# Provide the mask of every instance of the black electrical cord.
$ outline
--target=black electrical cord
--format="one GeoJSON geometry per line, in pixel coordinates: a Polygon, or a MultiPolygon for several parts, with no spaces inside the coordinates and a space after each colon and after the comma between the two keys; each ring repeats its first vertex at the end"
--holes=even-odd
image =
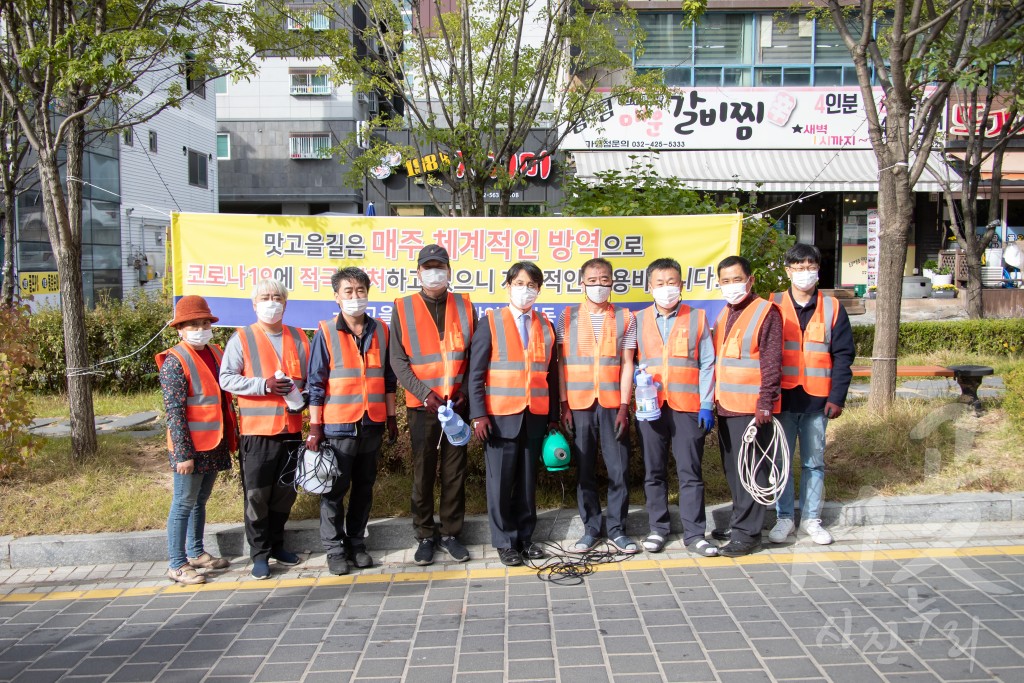
{"type": "Polygon", "coordinates": [[[564,479],[560,475],[559,480],[562,490],[562,500],[548,535],[548,540],[535,543],[546,551],[547,557],[540,560],[533,560],[524,557],[525,564],[535,570],[540,580],[562,585],[580,585],[585,577],[595,572],[597,565],[621,562],[631,559],[634,555],[620,552],[605,540],[601,541],[592,549],[584,553],[571,552],[558,543],[550,540],[550,535],[557,526],[558,518],[566,503],[566,495],[564,479]]]}

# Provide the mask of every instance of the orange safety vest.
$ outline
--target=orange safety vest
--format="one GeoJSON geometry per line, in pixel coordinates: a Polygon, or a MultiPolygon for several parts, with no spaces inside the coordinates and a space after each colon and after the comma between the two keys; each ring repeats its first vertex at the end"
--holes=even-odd
{"type": "Polygon", "coordinates": [[[815,310],[805,330],[801,330],[798,315],[789,292],[776,293],[773,298],[775,303],[780,306],[784,327],[781,388],[788,390],[801,385],[810,396],[828,397],[831,390],[832,358],[830,349],[833,329],[838,318],[839,301],[818,291],[815,310]]]}
{"type": "MultiPolygon", "coordinates": [[[[241,343],[243,356],[243,377],[271,377],[279,369],[291,379],[300,391],[305,388],[309,355],[309,341],[301,329],[287,325],[283,325],[282,355],[279,359],[267,334],[258,323],[239,329],[236,333],[241,343]]],[[[260,396],[238,396],[241,434],[270,436],[286,433],[299,433],[302,428],[302,414],[287,413],[287,405],[283,397],[271,394],[260,396]]]]}
{"type": "MultiPolygon", "coordinates": [[[[184,341],[175,346],[158,354],[154,358],[160,369],[169,355],[174,356],[183,367],[188,387],[185,411],[193,444],[197,452],[206,452],[215,449],[226,437],[229,451],[237,451],[237,421],[229,395],[227,403],[228,409],[225,421],[221,389],[217,379],[197,351],[184,341]]],[[[208,344],[219,367],[223,354],[217,345],[208,344]]],[[[167,435],[168,449],[173,453],[173,445],[169,429],[167,435]]]]}
{"type": "MultiPolygon", "coordinates": [[[[435,323],[419,293],[395,300],[395,313],[402,326],[403,337],[402,343],[408,357],[413,374],[442,399],[452,398],[463,383],[468,364],[467,346],[474,332],[476,318],[468,295],[448,292],[445,319],[445,338],[441,340],[435,323]]],[[[423,402],[406,390],[406,406],[412,408],[423,406],[423,402]]]]}
{"type": "Polygon", "coordinates": [[[323,412],[323,422],[330,424],[347,424],[360,421],[365,413],[375,422],[384,422],[386,418],[384,371],[384,354],[388,349],[389,331],[383,321],[375,318],[376,324],[370,347],[363,358],[351,334],[336,329],[336,318],[331,321],[320,321],[320,328],[328,347],[330,370],[323,412]]]}
{"type": "MultiPolygon", "coordinates": [[[[740,414],[755,414],[761,385],[759,342],[760,329],[769,311],[775,304],[757,296],[741,312],[726,337],[725,328],[729,309],[724,307],[715,325],[716,372],[716,402],[728,411],[740,414]]],[[[777,399],[772,412],[779,413],[781,406],[781,399],[777,399]]]]}
{"type": "Polygon", "coordinates": [[[673,410],[683,412],[696,412],[700,411],[699,356],[699,340],[706,327],[706,318],[703,309],[692,309],[687,305],[680,303],[666,343],[662,339],[661,333],[657,323],[657,310],[655,304],[637,313],[637,332],[640,363],[648,365],[648,371],[658,385],[659,407],[667,403],[673,410]]]}
{"type": "Polygon", "coordinates": [[[547,415],[549,410],[549,388],[547,374],[554,350],[554,333],[551,324],[542,312],[532,312],[528,348],[524,350],[518,324],[510,309],[506,306],[496,315],[492,309],[486,314],[490,328],[492,348],[485,381],[485,407],[488,415],[513,415],[523,412],[528,408],[530,413],[538,415],[547,415]]]}
{"type": "Polygon", "coordinates": [[[626,331],[626,309],[610,306],[606,309],[601,339],[597,341],[596,353],[594,347],[594,332],[589,313],[578,304],[566,308],[568,326],[563,341],[562,353],[566,369],[566,390],[569,407],[574,410],[590,409],[596,401],[604,408],[618,408],[621,403],[621,344],[626,331]],[[580,339],[586,339],[589,353],[583,356],[580,339]]]}

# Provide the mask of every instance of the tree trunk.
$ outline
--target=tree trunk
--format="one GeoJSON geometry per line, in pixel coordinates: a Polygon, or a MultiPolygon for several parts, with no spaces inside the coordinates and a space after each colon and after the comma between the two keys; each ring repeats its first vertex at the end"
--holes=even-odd
{"type": "Polygon", "coordinates": [[[983,302],[982,293],[983,287],[981,265],[981,247],[980,242],[976,237],[968,241],[968,248],[963,252],[966,260],[967,274],[966,302],[965,307],[970,318],[978,319],[983,317],[983,302]]]}
{"type": "Polygon", "coordinates": [[[14,252],[16,231],[15,198],[15,190],[13,185],[4,188],[4,226],[3,230],[4,242],[3,267],[2,274],[2,292],[0,292],[0,302],[6,308],[13,306],[15,286],[14,252]]]}
{"type": "Polygon", "coordinates": [[[890,407],[895,396],[902,288],[913,208],[912,196],[906,171],[898,168],[880,173],[878,205],[880,223],[875,333],[872,354],[872,373],[869,397],[869,403],[876,412],[884,414],[890,407]]]}

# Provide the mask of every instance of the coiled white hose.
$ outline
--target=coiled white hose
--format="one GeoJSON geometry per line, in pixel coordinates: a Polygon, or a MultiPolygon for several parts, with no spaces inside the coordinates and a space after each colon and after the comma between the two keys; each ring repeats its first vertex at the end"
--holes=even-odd
{"type": "Polygon", "coordinates": [[[790,454],[788,444],[781,424],[773,416],[772,420],[773,430],[772,438],[764,449],[757,442],[758,426],[753,418],[743,433],[742,442],[737,457],[740,481],[743,487],[757,503],[767,506],[774,505],[784,490],[790,471],[790,454]],[[757,483],[756,474],[762,466],[767,468],[769,485],[765,488],[757,483]]]}

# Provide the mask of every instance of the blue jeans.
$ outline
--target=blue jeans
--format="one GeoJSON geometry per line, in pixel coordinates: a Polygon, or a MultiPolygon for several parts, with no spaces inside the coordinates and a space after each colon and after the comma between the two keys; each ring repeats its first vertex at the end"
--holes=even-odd
{"type": "Polygon", "coordinates": [[[196,558],[204,553],[203,538],[206,513],[206,504],[212,492],[218,473],[215,471],[203,474],[173,474],[173,495],[167,523],[169,566],[175,570],[185,565],[189,557],[196,558]]]}
{"type": "MultiPolygon", "coordinates": [[[[825,469],[824,464],[825,434],[828,421],[823,412],[805,413],[784,412],[777,416],[784,430],[792,459],[795,468],[796,443],[799,438],[801,473],[800,491],[801,509],[801,521],[819,520],[823,503],[824,479],[825,469]]],[[[785,489],[776,504],[778,518],[792,519],[794,515],[794,472],[792,468],[785,489]]]]}

